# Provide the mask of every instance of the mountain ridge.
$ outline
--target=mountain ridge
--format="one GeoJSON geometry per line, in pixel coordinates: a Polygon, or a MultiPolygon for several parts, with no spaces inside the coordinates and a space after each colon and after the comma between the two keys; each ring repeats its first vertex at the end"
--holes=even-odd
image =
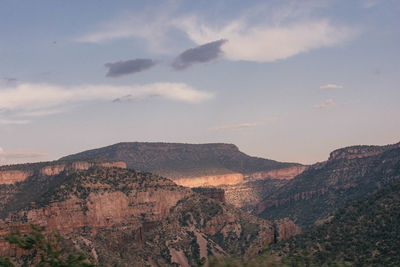
{"type": "Polygon", "coordinates": [[[390,145],[382,146],[353,146],[333,151],[329,160],[319,163],[313,165],[278,189],[267,196],[259,203],[255,212],[264,218],[275,219],[290,213],[289,217],[305,229],[313,228],[315,223],[328,217],[336,210],[358,199],[394,182],[400,178],[400,143],[390,145]]]}

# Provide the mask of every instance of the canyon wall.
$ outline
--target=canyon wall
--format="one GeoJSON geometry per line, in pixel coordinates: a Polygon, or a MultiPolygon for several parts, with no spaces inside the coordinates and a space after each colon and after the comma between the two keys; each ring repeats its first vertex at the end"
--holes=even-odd
{"type": "Polygon", "coordinates": [[[123,162],[114,161],[107,162],[85,161],[75,161],[71,162],[62,162],[54,163],[50,162],[42,164],[32,164],[32,168],[25,170],[24,165],[17,165],[4,167],[0,167],[0,184],[14,184],[25,180],[36,173],[43,176],[52,176],[57,175],[64,171],[69,171],[71,172],[83,170],[87,170],[92,167],[96,166],[101,167],[107,167],[126,168],[126,164],[123,162]]]}

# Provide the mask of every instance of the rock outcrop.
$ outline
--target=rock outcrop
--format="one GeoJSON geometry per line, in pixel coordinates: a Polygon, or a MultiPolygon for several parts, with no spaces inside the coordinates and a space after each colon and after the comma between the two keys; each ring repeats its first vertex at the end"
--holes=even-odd
{"type": "Polygon", "coordinates": [[[0,184],[14,184],[14,183],[23,181],[28,177],[32,175],[34,173],[31,171],[11,170],[0,170],[0,184]]]}
{"type": "MultiPolygon", "coordinates": [[[[230,253],[245,255],[261,250],[274,239],[274,230],[272,224],[224,203],[223,191],[216,189],[203,190],[203,194],[194,192],[190,189],[175,184],[171,180],[147,173],[127,169],[82,163],[86,160],[78,164],[59,162],[17,166],[25,171],[33,171],[32,175],[15,184],[4,184],[0,186],[0,256],[21,256],[23,252],[5,242],[4,237],[11,231],[19,230],[23,233],[28,232],[31,223],[45,227],[47,232],[55,231],[61,234],[76,247],[90,255],[91,259],[104,266],[131,266],[133,262],[138,266],[160,266],[170,265],[174,262],[191,266],[197,265],[203,257],[207,258],[213,255],[222,255],[230,253]]],[[[21,257],[20,264],[27,257],[21,257]]],[[[10,170],[18,167],[8,166],[10,170]]]]}
{"type": "Polygon", "coordinates": [[[208,198],[210,198],[221,202],[225,202],[226,201],[225,196],[225,192],[223,189],[211,187],[199,187],[197,188],[192,188],[193,191],[202,195],[208,198]]]}
{"type": "Polygon", "coordinates": [[[126,168],[126,163],[120,161],[89,160],[85,161],[63,161],[42,163],[30,164],[29,165],[25,164],[6,166],[0,167],[0,184],[14,184],[17,182],[21,182],[25,180],[29,177],[37,173],[43,176],[52,176],[57,175],[64,171],[74,172],[81,170],[87,170],[92,167],[98,166],[99,167],[107,167],[111,168],[115,167],[120,168],[126,168]]]}
{"type": "Polygon", "coordinates": [[[215,186],[217,187],[223,185],[232,185],[241,184],[245,182],[243,174],[239,173],[233,173],[231,174],[218,175],[208,176],[196,177],[184,178],[174,179],[174,182],[178,184],[179,185],[187,187],[200,187],[215,186]]]}
{"type": "Polygon", "coordinates": [[[299,234],[302,232],[300,227],[298,226],[292,221],[288,218],[284,218],[276,221],[274,221],[276,229],[277,235],[277,241],[280,241],[289,239],[289,238],[299,234]]]}

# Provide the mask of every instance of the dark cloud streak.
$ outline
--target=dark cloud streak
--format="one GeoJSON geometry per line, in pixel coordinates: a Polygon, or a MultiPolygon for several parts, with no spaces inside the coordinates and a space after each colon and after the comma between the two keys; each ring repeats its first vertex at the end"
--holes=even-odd
{"type": "Polygon", "coordinates": [[[147,70],[151,68],[157,64],[156,62],[150,59],[133,59],[135,60],[121,61],[120,61],[112,63],[106,63],[105,66],[109,69],[106,75],[108,77],[120,77],[120,76],[132,74],[140,72],[147,70]]]}
{"type": "Polygon", "coordinates": [[[213,60],[219,57],[222,52],[220,47],[228,40],[219,40],[204,44],[200,46],[186,50],[178,56],[172,64],[172,67],[176,70],[183,70],[189,67],[194,64],[208,62],[213,60]]]}
{"type": "Polygon", "coordinates": [[[16,82],[19,80],[17,78],[9,77],[4,77],[3,79],[7,82],[9,83],[16,82]]]}

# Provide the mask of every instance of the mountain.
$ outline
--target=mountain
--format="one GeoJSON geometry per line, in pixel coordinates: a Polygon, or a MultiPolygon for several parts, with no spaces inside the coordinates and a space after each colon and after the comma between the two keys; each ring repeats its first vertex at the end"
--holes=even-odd
{"type": "Polygon", "coordinates": [[[274,219],[288,217],[304,229],[310,229],[330,216],[337,210],[348,204],[391,184],[400,179],[400,143],[384,146],[354,146],[336,150],[331,153],[328,161],[313,165],[278,189],[265,197],[263,201],[258,204],[255,212],[263,218],[274,219]]]}
{"type": "Polygon", "coordinates": [[[225,189],[227,202],[231,203],[239,207],[253,206],[263,199],[266,193],[272,191],[286,183],[290,179],[302,172],[307,167],[300,164],[279,162],[272,160],[248,156],[239,150],[235,145],[218,143],[212,144],[153,143],[146,143],[135,142],[131,143],[121,143],[101,148],[95,149],[64,157],[63,160],[75,159],[109,158],[108,159],[126,162],[128,168],[151,172],[171,179],[179,185],[190,187],[214,186],[225,189]]]}
{"type": "Polygon", "coordinates": [[[170,266],[175,263],[181,266],[195,266],[214,255],[233,254],[243,256],[254,254],[276,239],[286,238],[297,232],[297,228],[288,220],[280,221],[275,229],[273,224],[249,214],[226,203],[205,196],[190,189],[177,185],[170,180],[147,172],[142,172],[124,168],[125,164],[121,162],[109,162],[105,160],[65,160],[53,162],[7,166],[0,168],[0,256],[16,256],[20,263],[27,259],[21,251],[5,242],[4,237],[11,231],[18,230],[27,234],[32,223],[44,226],[48,233],[55,231],[64,236],[74,247],[87,253],[93,261],[106,266],[143,266],[170,266]]]}
{"type": "Polygon", "coordinates": [[[392,185],[341,209],[325,223],[314,230],[292,238],[273,247],[274,253],[294,259],[300,257],[306,262],[311,262],[316,266],[340,266],[338,265],[330,265],[336,262],[346,262],[354,266],[399,266],[400,260],[400,184],[398,180],[392,185]]]}

